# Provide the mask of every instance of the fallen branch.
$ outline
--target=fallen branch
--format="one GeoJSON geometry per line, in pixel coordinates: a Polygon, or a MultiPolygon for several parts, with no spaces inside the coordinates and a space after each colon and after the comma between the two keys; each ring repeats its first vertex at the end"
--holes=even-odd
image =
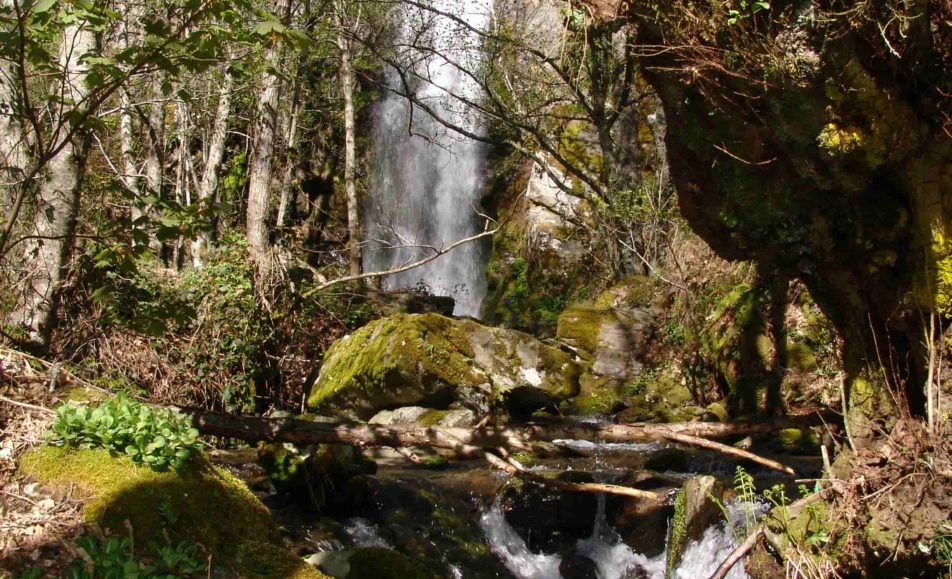
{"type": "Polygon", "coordinates": [[[727,559],[726,558],[710,577],[709,579],[724,579],[733,567],[754,547],[764,534],[764,528],[759,525],[749,534],[746,540],[731,552],[727,559]]]}
{"type": "Polygon", "coordinates": [[[561,490],[575,492],[606,493],[656,501],[662,501],[661,497],[656,493],[619,485],[599,483],[577,483],[546,477],[520,467],[489,452],[483,451],[484,458],[493,466],[521,479],[561,490]]]}
{"type": "Polygon", "coordinates": [[[410,425],[384,426],[343,422],[339,423],[310,422],[301,419],[246,417],[188,409],[183,410],[191,417],[195,427],[204,434],[241,439],[252,443],[261,440],[304,444],[323,443],[343,443],[366,447],[388,446],[395,448],[411,446],[425,446],[453,450],[458,456],[471,458],[480,457],[483,448],[503,448],[527,451],[532,450],[532,442],[571,438],[615,442],[666,440],[704,448],[750,460],[771,468],[792,474],[793,470],[784,465],[749,452],[698,437],[687,432],[710,431],[712,426],[700,426],[704,423],[614,425],[610,424],[583,424],[564,421],[529,425],[523,428],[503,428],[492,426],[463,428],[459,427],[425,427],[410,425]]]}
{"type": "Polygon", "coordinates": [[[760,464],[769,468],[793,475],[796,472],[790,467],[778,462],[735,447],[697,437],[679,433],[674,432],[663,435],[665,438],[671,441],[693,446],[704,448],[725,454],[745,459],[760,464]]]}

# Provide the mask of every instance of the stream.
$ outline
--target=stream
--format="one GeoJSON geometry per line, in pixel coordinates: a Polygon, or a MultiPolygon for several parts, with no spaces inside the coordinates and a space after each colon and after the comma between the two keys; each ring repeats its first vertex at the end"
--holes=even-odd
{"type": "MultiPolygon", "coordinates": [[[[624,484],[667,495],[666,503],[656,506],[630,498],[604,494],[566,493],[516,482],[476,461],[452,462],[442,469],[430,469],[397,461],[382,461],[377,474],[368,478],[357,499],[344,504],[335,499],[320,517],[291,506],[268,504],[302,555],[331,577],[349,577],[340,562],[356,550],[371,547],[391,549],[449,578],[581,579],[661,579],[665,577],[667,539],[675,491],[696,474],[714,474],[729,490],[737,463],[721,455],[676,448],[666,444],[603,444],[566,440],[558,443],[575,455],[543,458],[530,468],[539,472],[563,471],[566,475],[624,484]]],[[[766,504],[746,504],[728,496],[723,507],[730,521],[721,516],[703,532],[700,540],[690,542],[671,577],[689,579],[708,577],[744,537],[745,519],[753,520],[766,512],[766,504]]],[[[793,486],[792,478],[749,467],[759,484],[793,486]]],[[[805,477],[819,467],[813,459],[784,457],[805,477]]],[[[732,579],[747,577],[741,565],[727,576],[732,579]]]]}

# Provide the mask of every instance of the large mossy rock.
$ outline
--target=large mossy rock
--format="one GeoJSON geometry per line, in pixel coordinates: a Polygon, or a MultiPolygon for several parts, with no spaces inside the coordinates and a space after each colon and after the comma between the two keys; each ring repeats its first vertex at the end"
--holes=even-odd
{"type": "Polygon", "coordinates": [[[111,534],[125,536],[131,531],[136,546],[146,546],[151,540],[163,545],[166,539],[199,546],[204,556],[211,558],[213,569],[228,576],[238,577],[309,578],[318,579],[324,577],[283,546],[280,534],[267,509],[240,480],[208,462],[203,456],[193,457],[181,471],[156,472],[144,466],[133,464],[127,456],[113,456],[104,450],[79,450],[48,446],[27,452],[20,460],[20,473],[59,491],[69,493],[84,504],[84,520],[111,534]]]}
{"type": "Polygon", "coordinates": [[[320,374],[308,399],[308,406],[318,412],[368,420],[381,410],[417,405],[432,408],[446,408],[453,404],[485,413],[493,404],[505,402],[510,410],[530,412],[577,394],[580,369],[570,355],[517,331],[488,327],[468,319],[453,319],[435,314],[402,314],[377,320],[333,344],[327,353],[320,374]]]}

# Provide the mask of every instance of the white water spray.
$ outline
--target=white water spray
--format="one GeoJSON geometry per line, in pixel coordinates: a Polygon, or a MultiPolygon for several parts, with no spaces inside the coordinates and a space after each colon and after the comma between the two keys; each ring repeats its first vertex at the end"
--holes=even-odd
{"type": "MultiPolygon", "coordinates": [[[[422,43],[434,47],[433,52],[413,47],[404,52],[404,60],[415,62],[408,77],[415,86],[405,86],[395,69],[390,71],[386,82],[398,93],[412,92],[419,105],[397,94],[387,93],[375,109],[374,151],[368,203],[365,207],[367,242],[364,252],[365,271],[381,271],[397,267],[433,254],[432,248],[441,248],[481,232],[484,220],[477,215],[483,182],[483,145],[448,129],[422,110],[421,104],[449,123],[477,135],[482,130],[479,122],[464,101],[478,99],[479,88],[463,70],[474,70],[479,62],[479,35],[473,30],[482,30],[489,23],[489,1],[442,0],[434,5],[460,21],[418,9],[404,15],[404,38],[413,37],[414,29],[425,22],[427,30],[422,43]]],[[[436,295],[447,295],[456,298],[455,314],[478,316],[485,290],[484,249],[477,243],[467,243],[421,267],[385,278],[384,289],[422,288],[436,295]]]]}
{"type": "MultiPolygon", "coordinates": [[[[599,579],[622,579],[631,575],[653,579],[665,579],[665,554],[650,558],[631,549],[608,523],[605,511],[605,495],[600,495],[592,536],[576,543],[575,550],[591,560],[596,566],[599,579]]],[[[560,579],[561,556],[555,554],[533,553],[524,541],[505,519],[505,515],[498,501],[482,515],[481,524],[491,549],[517,579],[560,579]]],[[[708,576],[736,547],[735,537],[725,521],[713,525],[706,530],[701,539],[688,545],[677,568],[673,571],[673,579],[695,579],[708,576]]],[[[765,506],[733,502],[726,506],[734,529],[742,528],[745,510],[755,509],[757,517],[764,512],[765,506]]],[[[742,564],[736,564],[729,573],[727,579],[744,579],[748,577],[742,564]]]]}

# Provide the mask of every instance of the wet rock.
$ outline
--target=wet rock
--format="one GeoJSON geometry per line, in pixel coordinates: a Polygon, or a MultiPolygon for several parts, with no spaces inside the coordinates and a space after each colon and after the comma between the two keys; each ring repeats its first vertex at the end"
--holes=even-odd
{"type": "Polygon", "coordinates": [[[599,576],[597,564],[590,558],[576,551],[573,551],[563,556],[562,561],[559,567],[559,572],[563,579],[597,579],[599,576]]]}
{"type": "MultiPolygon", "coordinates": [[[[523,539],[531,551],[554,553],[570,549],[579,540],[592,536],[599,499],[592,493],[564,492],[517,480],[511,480],[502,491],[502,506],[506,520],[523,539]]],[[[592,482],[594,479],[590,472],[570,471],[558,474],[560,479],[572,482],[592,482]]]]}
{"type": "Polygon", "coordinates": [[[723,496],[723,487],[713,476],[697,476],[687,481],[675,498],[674,514],[669,531],[666,567],[670,577],[672,571],[676,569],[687,546],[693,541],[699,540],[705,530],[720,519],[722,515],[717,503],[723,496]]]}
{"type": "Polygon", "coordinates": [[[513,392],[521,389],[520,394],[512,397],[513,404],[519,411],[530,411],[553,405],[577,393],[580,368],[570,355],[521,332],[485,326],[468,319],[453,319],[435,314],[401,314],[374,321],[351,335],[335,342],[328,351],[318,379],[308,399],[308,406],[317,411],[367,420],[382,410],[405,406],[422,406],[445,409],[452,405],[471,409],[481,414],[487,412],[491,404],[509,400],[513,392]]]}
{"type": "Polygon", "coordinates": [[[366,459],[356,447],[350,445],[336,444],[307,445],[301,447],[288,443],[260,443],[258,447],[258,462],[268,473],[276,491],[302,505],[323,510],[329,505],[340,506],[352,502],[348,496],[349,481],[355,477],[375,472],[376,466],[374,462],[366,459]]]}

